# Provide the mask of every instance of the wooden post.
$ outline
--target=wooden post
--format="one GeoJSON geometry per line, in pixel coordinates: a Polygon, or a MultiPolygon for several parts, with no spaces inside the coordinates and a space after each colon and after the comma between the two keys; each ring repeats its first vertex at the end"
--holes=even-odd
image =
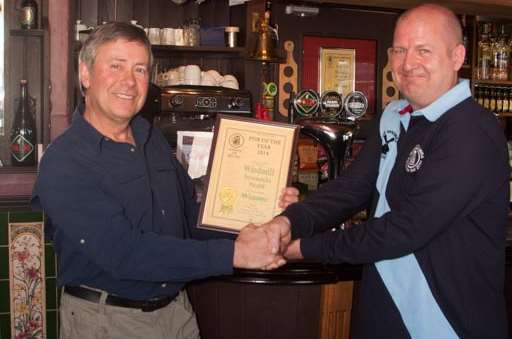
{"type": "Polygon", "coordinates": [[[353,281],[344,281],[334,284],[322,285],[320,304],[320,331],[319,338],[326,339],[349,339],[353,291],[354,285],[353,281]]]}

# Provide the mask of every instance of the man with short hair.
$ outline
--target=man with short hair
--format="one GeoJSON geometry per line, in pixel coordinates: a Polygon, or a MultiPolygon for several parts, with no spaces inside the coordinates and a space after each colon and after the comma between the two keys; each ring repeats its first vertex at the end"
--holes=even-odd
{"type": "Polygon", "coordinates": [[[389,54],[394,81],[405,99],[389,103],[378,121],[379,125],[352,166],[337,179],[329,182],[305,201],[291,205],[270,223],[285,229],[291,224],[293,238],[302,238],[291,243],[285,255],[289,258],[315,258],[330,263],[346,262],[364,265],[358,301],[359,305],[352,338],[425,338],[505,338],[507,329],[503,291],[504,276],[505,232],[509,207],[509,172],[507,148],[503,132],[493,114],[479,106],[472,98],[468,80],[458,80],[458,71],[462,66],[465,54],[460,23],[451,11],[438,5],[426,4],[406,11],[398,20],[389,54]],[[328,230],[367,206],[371,206],[372,217],[360,225],[334,232],[328,230]]]}
{"type": "MultiPolygon", "coordinates": [[[[79,57],[79,78],[85,97],[85,107],[76,109],[71,127],[50,144],[43,157],[33,193],[33,205],[44,209],[51,220],[50,232],[58,258],[58,285],[63,287],[60,309],[60,337],[65,339],[96,338],[200,338],[196,318],[183,287],[186,282],[211,276],[232,273],[233,266],[251,268],[282,266],[284,260],[277,252],[281,234],[273,235],[272,230],[250,226],[243,229],[235,241],[227,239],[193,240],[190,236],[199,232],[195,229],[198,209],[191,180],[176,159],[170,157],[171,150],[162,133],[137,114],[145,101],[152,59],[150,45],[144,32],[136,26],[124,23],[108,23],[96,29],[84,44],[79,57]]],[[[282,233],[283,242],[290,234],[282,233]]]]}

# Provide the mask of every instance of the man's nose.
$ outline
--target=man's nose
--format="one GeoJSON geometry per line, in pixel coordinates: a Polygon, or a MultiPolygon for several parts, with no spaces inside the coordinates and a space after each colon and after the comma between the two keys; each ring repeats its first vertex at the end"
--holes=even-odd
{"type": "Polygon", "coordinates": [[[404,57],[403,62],[403,69],[407,71],[415,68],[417,64],[417,60],[416,55],[413,51],[409,50],[407,50],[404,57]]]}
{"type": "Polygon", "coordinates": [[[134,86],[136,82],[134,72],[130,70],[127,70],[123,73],[122,82],[129,86],[134,86]]]}

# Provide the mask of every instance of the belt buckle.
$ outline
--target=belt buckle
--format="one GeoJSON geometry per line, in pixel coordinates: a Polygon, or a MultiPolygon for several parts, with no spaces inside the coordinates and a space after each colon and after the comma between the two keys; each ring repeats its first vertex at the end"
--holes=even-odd
{"type": "Polygon", "coordinates": [[[160,308],[157,303],[158,302],[145,301],[141,307],[141,311],[144,312],[152,312],[160,308]]]}
{"type": "Polygon", "coordinates": [[[144,301],[140,309],[144,312],[151,312],[159,309],[162,308],[170,303],[174,298],[164,297],[165,298],[144,301]]]}

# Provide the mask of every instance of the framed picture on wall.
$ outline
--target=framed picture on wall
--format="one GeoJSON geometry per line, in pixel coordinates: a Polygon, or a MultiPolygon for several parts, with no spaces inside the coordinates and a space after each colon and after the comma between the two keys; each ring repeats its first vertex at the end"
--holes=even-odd
{"type": "MultiPolygon", "coordinates": [[[[358,39],[320,36],[310,36],[306,35],[303,39],[303,57],[301,87],[304,89],[317,89],[321,93],[331,88],[326,88],[328,82],[334,81],[336,77],[348,77],[352,76],[353,83],[350,91],[362,91],[368,100],[368,108],[363,120],[368,120],[374,117],[377,100],[377,41],[369,39],[358,39]],[[331,62],[343,61],[340,68],[341,74],[336,75],[332,68],[336,65],[328,66],[329,58],[331,56],[331,62]],[[322,75],[322,67],[324,70],[324,75],[322,75]]],[[[342,93],[344,97],[349,94],[345,89],[342,93]]],[[[351,84],[348,80],[344,82],[351,84]]]]}
{"type": "Polygon", "coordinates": [[[319,67],[319,82],[318,86],[320,94],[326,91],[335,91],[342,94],[344,97],[351,92],[355,90],[356,60],[356,49],[338,48],[324,48],[320,48],[319,67]]]}

